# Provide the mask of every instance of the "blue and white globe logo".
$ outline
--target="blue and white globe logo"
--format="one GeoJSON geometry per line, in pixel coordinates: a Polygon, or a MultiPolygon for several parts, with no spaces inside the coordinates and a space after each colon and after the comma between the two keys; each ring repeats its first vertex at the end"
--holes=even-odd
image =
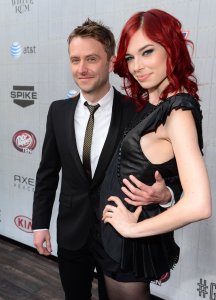
{"type": "Polygon", "coordinates": [[[73,97],[79,93],[75,90],[69,90],[67,94],[67,98],[69,98],[73,97]]]}
{"type": "Polygon", "coordinates": [[[17,58],[19,58],[22,53],[22,46],[17,42],[13,42],[12,46],[11,47],[10,52],[12,56],[12,57],[17,58]]]}

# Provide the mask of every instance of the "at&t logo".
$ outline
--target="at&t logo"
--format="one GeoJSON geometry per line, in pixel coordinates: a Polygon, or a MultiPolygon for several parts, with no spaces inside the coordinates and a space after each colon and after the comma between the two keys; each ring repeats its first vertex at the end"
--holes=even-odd
{"type": "Polygon", "coordinates": [[[68,99],[73,97],[79,94],[78,93],[76,90],[69,90],[67,94],[67,97],[68,99]]]}
{"type": "Polygon", "coordinates": [[[22,45],[18,42],[13,42],[10,49],[11,56],[16,59],[18,59],[21,55],[22,54],[35,54],[36,52],[36,47],[35,45],[31,46],[26,46],[22,47],[22,45]]]}
{"type": "Polygon", "coordinates": [[[10,52],[13,58],[14,57],[16,59],[20,57],[22,53],[22,47],[18,42],[14,42],[11,47],[10,52]]]}

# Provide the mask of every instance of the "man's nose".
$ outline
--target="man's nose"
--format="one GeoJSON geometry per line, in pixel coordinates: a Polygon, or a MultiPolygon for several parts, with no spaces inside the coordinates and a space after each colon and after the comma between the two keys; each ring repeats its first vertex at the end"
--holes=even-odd
{"type": "Polygon", "coordinates": [[[78,70],[80,74],[81,73],[87,73],[87,65],[85,61],[80,61],[78,70]]]}

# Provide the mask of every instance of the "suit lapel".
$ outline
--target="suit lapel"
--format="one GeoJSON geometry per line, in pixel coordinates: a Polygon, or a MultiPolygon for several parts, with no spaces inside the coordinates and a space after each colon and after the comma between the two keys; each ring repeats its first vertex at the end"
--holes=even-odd
{"type": "Polygon", "coordinates": [[[118,144],[119,140],[120,128],[121,123],[123,106],[122,101],[122,95],[118,92],[115,89],[114,99],[113,104],[111,121],[107,137],[104,144],[99,160],[97,166],[93,179],[92,186],[93,188],[99,182],[100,182],[104,175],[104,173],[110,162],[113,155],[115,149],[118,144]]]}
{"type": "Polygon", "coordinates": [[[76,164],[77,168],[77,169],[80,173],[81,176],[86,180],[87,178],[85,172],[83,168],[83,165],[80,158],[77,147],[76,140],[75,132],[74,121],[75,110],[79,99],[79,95],[78,95],[73,98],[68,100],[69,102],[70,100],[70,105],[67,123],[66,126],[66,127],[68,134],[68,143],[71,154],[75,164],[76,164]]]}

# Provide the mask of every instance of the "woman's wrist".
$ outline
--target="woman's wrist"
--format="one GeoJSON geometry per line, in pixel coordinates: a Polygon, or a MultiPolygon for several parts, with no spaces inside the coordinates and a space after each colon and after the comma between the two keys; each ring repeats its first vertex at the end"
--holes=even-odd
{"type": "Polygon", "coordinates": [[[127,236],[124,237],[131,238],[136,238],[137,236],[137,223],[130,223],[126,233],[127,236]]]}

